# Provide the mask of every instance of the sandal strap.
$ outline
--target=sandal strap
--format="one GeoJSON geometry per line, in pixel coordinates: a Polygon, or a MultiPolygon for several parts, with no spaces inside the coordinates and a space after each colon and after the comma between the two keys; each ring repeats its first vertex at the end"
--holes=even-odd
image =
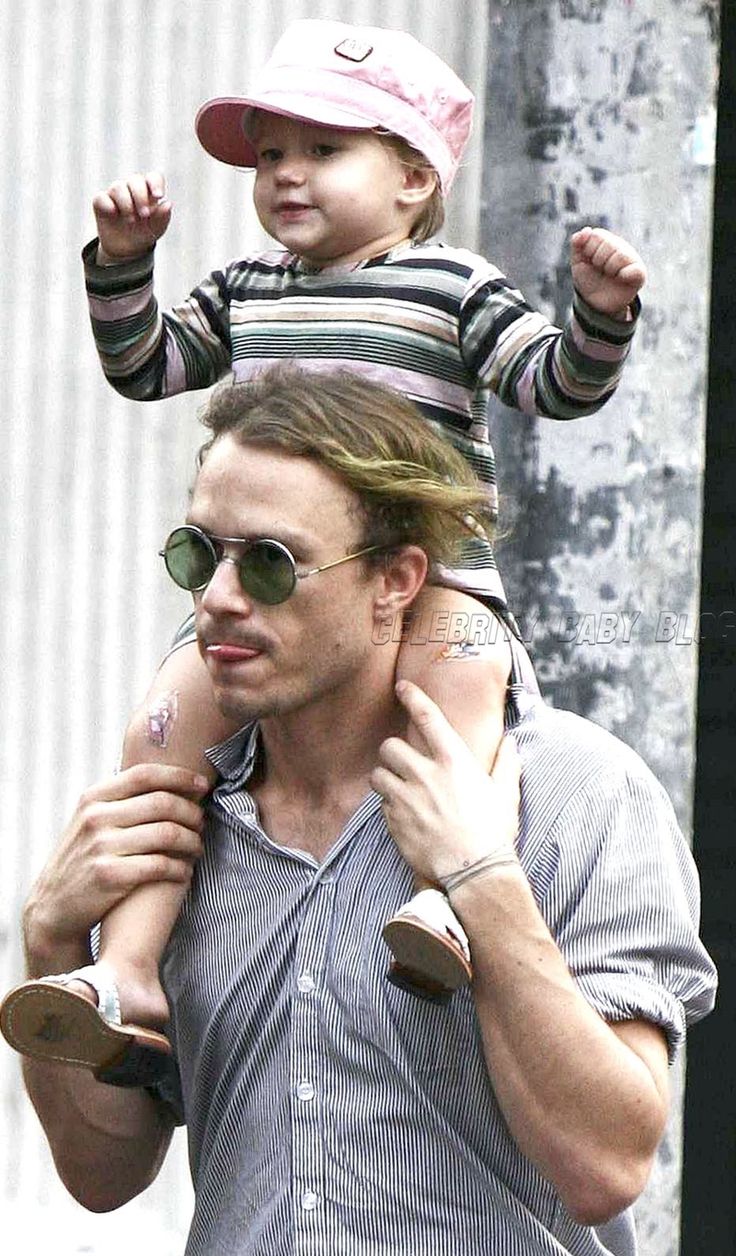
{"type": "Polygon", "coordinates": [[[69,973],[55,974],[41,978],[44,982],[66,986],[75,980],[85,982],[95,990],[98,1000],[98,1013],[111,1025],[121,1025],[121,1008],[117,987],[111,976],[107,974],[103,965],[97,964],[83,967],[69,973]]]}

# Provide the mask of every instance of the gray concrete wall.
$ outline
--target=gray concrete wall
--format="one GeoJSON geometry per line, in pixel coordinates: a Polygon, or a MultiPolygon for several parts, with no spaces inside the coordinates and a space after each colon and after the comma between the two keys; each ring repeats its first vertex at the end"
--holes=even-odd
{"type": "MultiPolygon", "coordinates": [[[[499,560],[550,701],[595,719],[636,748],[668,788],[685,831],[690,832],[693,778],[698,595],[718,5],[695,0],[490,0],[481,236],[484,251],[512,276],[530,299],[559,321],[571,296],[568,256],[570,234],[585,223],[604,225],[635,242],[649,266],[642,326],[620,391],[600,415],[571,425],[526,420],[496,405],[492,421],[501,470],[502,531],[499,560]]],[[[673,1256],[678,1250],[678,1188],[681,1140],[678,1072],[674,1115],[648,1193],[637,1208],[642,1249],[649,1256],[673,1256]]]]}

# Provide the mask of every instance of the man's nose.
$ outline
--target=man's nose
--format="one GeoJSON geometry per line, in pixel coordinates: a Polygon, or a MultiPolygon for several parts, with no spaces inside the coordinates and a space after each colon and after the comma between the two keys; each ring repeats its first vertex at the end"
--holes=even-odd
{"type": "Polygon", "coordinates": [[[240,578],[236,559],[224,556],[219,562],[209,582],[200,595],[200,604],[210,615],[234,614],[245,616],[250,616],[254,604],[243,588],[240,578]]]}

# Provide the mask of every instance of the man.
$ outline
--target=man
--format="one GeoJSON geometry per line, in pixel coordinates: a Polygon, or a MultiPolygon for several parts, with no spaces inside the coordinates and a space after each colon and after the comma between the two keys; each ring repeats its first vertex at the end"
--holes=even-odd
{"type": "MultiPolygon", "coordinates": [[[[433,564],[447,558],[476,486],[405,401],[350,376],[308,376],[279,369],[252,386],[231,384],[213,396],[205,419],[212,432],[192,494],[178,579],[194,588],[198,637],[220,707],[245,727],[212,753],[223,779],[208,803],[204,848],[163,965],[197,1200],[187,1256],[334,1252],[352,1256],[635,1252],[629,1206],[645,1184],[668,1113],[667,1065],[691,1023],[712,1006],[715,972],[697,937],[695,869],[663,792],[636,755],[603,731],[512,686],[508,716],[523,774],[518,838],[518,762],[507,738],[490,779],[421,689],[406,683],[394,689],[398,634],[384,629],[407,612],[433,564]],[[414,872],[445,887],[470,940],[475,981],[443,1005],[411,997],[388,982],[381,925],[407,893],[414,872]],[[298,560],[291,595],[273,605],[254,595],[249,552],[265,536],[291,548],[298,560]]],[[[89,912],[103,912],[138,880],[185,877],[200,852],[198,785],[189,773],[153,764],[132,769],[86,794],[25,915],[30,975],[86,962],[89,912]]],[[[120,1090],[75,1070],[27,1059],[26,1082],[67,1188],[90,1209],[114,1209],[149,1184],[166,1154],[176,1108],[153,1089],[120,1090]]]]}

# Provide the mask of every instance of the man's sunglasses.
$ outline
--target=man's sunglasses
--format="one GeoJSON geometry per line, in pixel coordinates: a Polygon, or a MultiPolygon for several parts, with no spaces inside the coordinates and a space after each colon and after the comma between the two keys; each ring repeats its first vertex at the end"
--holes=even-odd
{"type": "Polygon", "coordinates": [[[241,586],[247,595],[262,604],[277,605],[287,600],[293,592],[298,581],[382,548],[374,545],[349,554],[322,566],[298,572],[293,555],[283,543],[269,538],[249,539],[212,536],[193,525],[183,525],[171,532],[161,552],[168,574],[178,586],[192,592],[202,591],[208,585],[220,563],[229,562],[237,568],[241,586]],[[237,558],[226,556],[222,548],[227,544],[239,545],[241,552],[237,558]]]}

